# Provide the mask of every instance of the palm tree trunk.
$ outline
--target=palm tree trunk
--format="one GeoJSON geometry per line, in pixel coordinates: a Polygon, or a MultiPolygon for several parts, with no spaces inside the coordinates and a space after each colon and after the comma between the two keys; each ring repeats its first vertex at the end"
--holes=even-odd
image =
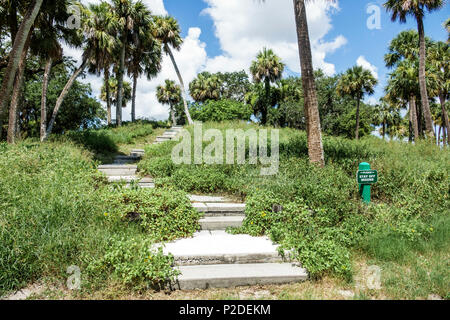
{"type": "Polygon", "coordinates": [[[266,100],[263,106],[262,115],[262,121],[261,119],[262,125],[267,125],[268,111],[270,107],[270,81],[267,77],[265,80],[265,100],[266,100]]]}
{"type": "Polygon", "coordinates": [[[410,107],[410,119],[412,127],[414,141],[418,141],[419,137],[419,131],[418,120],[416,104],[416,98],[413,94],[412,96],[411,94],[409,103],[410,107]]]}
{"type": "Polygon", "coordinates": [[[87,64],[89,54],[85,54],[81,65],[73,74],[69,79],[62,91],[56,102],[55,108],[54,108],[52,116],[45,134],[45,137],[41,140],[43,141],[47,140],[52,131],[60,108],[66,96],[70,90],[74,82],[85,68],[87,64]]]}
{"type": "Polygon", "coordinates": [[[418,26],[419,38],[420,45],[419,52],[419,83],[420,87],[421,99],[425,120],[425,127],[427,136],[433,137],[432,119],[427,90],[426,81],[426,50],[425,35],[423,21],[422,17],[416,17],[418,26]]]}
{"type": "Polygon", "coordinates": [[[44,72],[42,89],[41,104],[41,109],[40,130],[40,135],[41,143],[44,139],[47,127],[47,105],[46,107],[47,99],[47,93],[48,89],[49,77],[52,65],[52,61],[53,61],[51,57],[50,56],[47,60],[44,72]]]}
{"type": "Polygon", "coordinates": [[[170,110],[172,121],[172,126],[177,126],[177,123],[175,115],[174,107],[171,104],[170,109],[170,110]]]}
{"type": "Polygon", "coordinates": [[[325,165],[320,118],[318,106],[316,87],[312,62],[311,46],[310,41],[305,4],[305,0],[294,0],[295,15],[301,66],[303,88],[305,96],[305,114],[307,126],[308,144],[308,148],[309,158],[311,162],[323,166],[325,165]]]}
{"type": "Polygon", "coordinates": [[[125,65],[126,43],[126,31],[127,33],[126,29],[124,32],[124,36],[122,38],[122,46],[120,56],[119,67],[117,75],[118,85],[117,91],[116,112],[116,122],[117,126],[121,126],[122,124],[122,119],[123,97],[123,90],[124,84],[123,86],[124,77],[125,65]]]}
{"type": "MultiPolygon", "coordinates": [[[[443,126],[439,125],[439,128],[437,140],[438,141],[437,143],[439,147],[440,145],[441,139],[442,127],[443,126]]],[[[445,142],[444,140],[444,144],[445,146],[445,142]]]]}
{"type": "MultiPolygon", "coordinates": [[[[440,94],[439,97],[442,111],[443,123],[443,124],[447,130],[447,132],[450,132],[450,126],[448,114],[445,105],[446,100],[444,94],[440,94]]],[[[447,138],[447,144],[450,145],[450,133],[447,138]]]]}
{"type": "Polygon", "coordinates": [[[137,80],[137,74],[134,74],[133,77],[133,84],[132,101],[132,105],[131,116],[132,122],[135,122],[136,118],[136,91],[138,78],[137,80]]]}
{"type": "Polygon", "coordinates": [[[356,118],[356,130],[355,134],[356,140],[359,140],[359,136],[360,118],[360,105],[361,99],[358,95],[357,100],[356,118]]]}
{"type": "Polygon", "coordinates": [[[111,97],[109,81],[110,77],[110,73],[109,68],[106,68],[104,72],[105,80],[106,101],[107,107],[107,124],[110,125],[111,125],[112,120],[111,105],[111,97]]]}
{"type": "Polygon", "coordinates": [[[385,140],[386,128],[386,120],[384,117],[383,122],[383,140],[385,140]]]}
{"type": "Polygon", "coordinates": [[[11,51],[9,55],[10,58],[7,67],[5,71],[1,89],[0,90],[0,116],[2,115],[12,90],[14,82],[19,65],[25,46],[29,34],[42,5],[43,0],[33,0],[19,28],[11,51]]]}
{"type": "Polygon", "coordinates": [[[182,93],[182,97],[184,105],[184,109],[188,122],[189,126],[193,124],[192,118],[191,118],[187,103],[187,95],[185,89],[184,82],[182,78],[181,74],[176,63],[175,59],[169,46],[165,44],[165,49],[166,51],[169,55],[179,79],[180,84],[182,93]]]}
{"type": "Polygon", "coordinates": [[[19,101],[22,87],[23,83],[24,73],[26,66],[26,60],[30,44],[31,36],[32,31],[31,30],[24,45],[24,49],[21,56],[17,72],[15,77],[10,107],[9,110],[9,120],[8,127],[7,142],[14,145],[15,141],[17,128],[18,106],[19,101]]]}

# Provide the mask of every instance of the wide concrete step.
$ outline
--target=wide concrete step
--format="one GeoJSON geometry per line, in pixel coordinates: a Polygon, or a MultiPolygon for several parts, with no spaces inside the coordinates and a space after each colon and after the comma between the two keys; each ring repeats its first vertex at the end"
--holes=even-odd
{"type": "Polygon", "coordinates": [[[202,219],[199,222],[202,230],[225,230],[230,227],[232,227],[236,228],[241,227],[245,218],[245,216],[207,216],[202,219]]]}
{"type": "Polygon", "coordinates": [[[136,174],[137,170],[133,169],[128,170],[116,169],[100,169],[99,171],[101,172],[107,176],[123,176],[127,177],[128,176],[132,176],[136,174]]]}
{"type": "Polygon", "coordinates": [[[141,183],[154,183],[153,179],[149,178],[143,178],[136,176],[108,176],[108,180],[111,182],[117,182],[122,181],[120,182],[125,182],[129,183],[133,181],[141,183]]]}
{"type": "Polygon", "coordinates": [[[183,290],[205,289],[212,288],[230,288],[240,286],[249,286],[294,283],[307,280],[308,276],[307,271],[290,263],[264,263],[260,264],[228,264],[208,265],[186,266],[176,267],[181,273],[175,286],[177,288],[183,290]]]}
{"type": "Polygon", "coordinates": [[[192,203],[193,207],[197,209],[199,212],[203,212],[206,215],[244,215],[246,206],[244,205],[246,204],[220,202],[212,203],[206,202],[208,203],[192,203]]]}
{"type": "Polygon", "coordinates": [[[121,165],[113,164],[109,164],[107,165],[101,165],[97,168],[100,170],[105,169],[121,169],[130,170],[132,169],[137,170],[137,166],[135,165],[121,165]]]}
{"type": "Polygon", "coordinates": [[[220,203],[229,202],[231,201],[223,197],[210,196],[194,195],[190,195],[189,198],[191,202],[196,203],[220,203]]]}
{"type": "Polygon", "coordinates": [[[282,258],[278,252],[278,245],[274,244],[268,237],[254,237],[247,235],[232,235],[225,232],[226,231],[201,231],[195,234],[192,238],[182,239],[166,244],[163,249],[165,254],[172,254],[175,260],[175,264],[179,266],[186,265],[230,264],[263,263],[282,262],[282,258]]]}

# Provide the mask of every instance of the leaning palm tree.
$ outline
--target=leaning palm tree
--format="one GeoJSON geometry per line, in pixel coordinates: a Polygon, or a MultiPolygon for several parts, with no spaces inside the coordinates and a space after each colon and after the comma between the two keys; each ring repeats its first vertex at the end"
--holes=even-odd
{"type": "Polygon", "coordinates": [[[177,75],[179,80],[182,93],[182,97],[184,105],[184,109],[187,120],[190,125],[194,123],[193,122],[189,112],[187,101],[187,96],[183,79],[172,52],[170,48],[171,47],[179,51],[181,47],[183,41],[180,34],[181,33],[179,25],[177,21],[173,17],[167,16],[161,16],[155,18],[154,36],[159,39],[163,47],[164,52],[169,56],[175,69],[177,75]]]}
{"type": "Polygon", "coordinates": [[[84,40],[84,52],[83,52],[81,65],[76,69],[67,82],[56,102],[54,110],[43,140],[46,140],[51,133],[61,106],[65,98],[76,80],[89,64],[87,63],[94,63],[97,57],[97,53],[114,47],[115,38],[111,35],[109,26],[105,25],[102,20],[96,18],[95,14],[90,10],[78,3],[80,7],[80,11],[82,14],[81,21],[82,19],[82,26],[79,31],[78,29],[79,37],[84,40]]]}
{"type": "Polygon", "coordinates": [[[28,10],[24,16],[16,35],[13,44],[12,49],[9,55],[9,59],[7,67],[4,74],[2,85],[0,91],[0,117],[3,113],[6,105],[12,91],[15,78],[18,71],[20,62],[24,54],[23,52],[26,46],[26,42],[30,39],[29,35],[31,30],[43,4],[43,0],[33,0],[29,6],[28,10]]]}
{"type": "Polygon", "coordinates": [[[216,100],[220,99],[221,95],[221,91],[222,83],[217,75],[212,75],[208,72],[204,72],[200,74],[189,84],[189,88],[191,96],[196,102],[204,102],[208,100],[216,100]]]}
{"type": "Polygon", "coordinates": [[[158,100],[161,104],[166,104],[170,106],[170,116],[172,121],[172,125],[176,126],[177,125],[175,113],[175,106],[180,103],[182,99],[181,94],[181,89],[179,85],[176,85],[174,81],[170,80],[166,80],[164,86],[162,85],[158,86],[156,95],[158,100]]]}
{"type": "Polygon", "coordinates": [[[434,137],[432,122],[432,119],[426,83],[426,43],[423,19],[426,11],[430,12],[441,8],[444,4],[444,0],[388,0],[384,5],[386,9],[392,13],[391,19],[396,22],[397,18],[401,23],[405,23],[408,15],[413,16],[417,22],[419,37],[419,81],[422,107],[424,112],[426,129],[427,135],[434,137]]]}
{"type": "Polygon", "coordinates": [[[367,70],[360,66],[355,66],[348,70],[341,78],[338,83],[337,88],[337,92],[340,96],[344,96],[348,95],[355,99],[357,104],[356,111],[356,131],[355,135],[357,140],[359,139],[360,111],[360,104],[365,94],[373,95],[374,91],[374,87],[379,83],[369,70],[367,70]]]}
{"type": "Polygon", "coordinates": [[[264,106],[261,111],[262,116],[261,119],[261,124],[266,125],[267,121],[267,117],[270,106],[270,94],[271,84],[281,79],[284,70],[285,64],[281,62],[281,59],[270,49],[264,48],[257,56],[256,60],[252,62],[250,69],[253,79],[255,83],[264,83],[265,89],[265,96],[266,100],[264,106]]]}

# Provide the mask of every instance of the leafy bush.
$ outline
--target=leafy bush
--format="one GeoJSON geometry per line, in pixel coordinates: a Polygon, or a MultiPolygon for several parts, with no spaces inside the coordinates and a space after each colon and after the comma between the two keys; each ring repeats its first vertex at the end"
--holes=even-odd
{"type": "Polygon", "coordinates": [[[152,241],[148,239],[139,239],[129,238],[122,236],[114,236],[109,242],[104,256],[88,265],[88,270],[92,277],[97,274],[106,272],[111,273],[115,279],[134,289],[145,289],[149,287],[156,289],[163,289],[180,274],[180,273],[171,267],[174,261],[172,256],[165,256],[161,247],[157,250],[153,248],[152,241]]]}
{"type": "Polygon", "coordinates": [[[192,117],[195,120],[204,122],[211,121],[221,122],[222,121],[242,120],[249,121],[252,115],[253,111],[251,106],[245,104],[234,100],[228,100],[224,99],[219,101],[211,100],[206,102],[202,104],[194,104],[190,109],[192,117]]]}

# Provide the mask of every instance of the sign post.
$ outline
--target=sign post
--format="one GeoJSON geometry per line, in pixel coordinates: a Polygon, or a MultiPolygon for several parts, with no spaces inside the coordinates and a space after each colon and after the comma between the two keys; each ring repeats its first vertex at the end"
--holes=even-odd
{"type": "Polygon", "coordinates": [[[364,203],[369,204],[371,201],[371,185],[378,182],[378,172],[375,170],[371,170],[371,167],[369,163],[361,163],[359,166],[359,170],[357,173],[357,181],[359,185],[360,191],[360,195],[364,203]]]}

